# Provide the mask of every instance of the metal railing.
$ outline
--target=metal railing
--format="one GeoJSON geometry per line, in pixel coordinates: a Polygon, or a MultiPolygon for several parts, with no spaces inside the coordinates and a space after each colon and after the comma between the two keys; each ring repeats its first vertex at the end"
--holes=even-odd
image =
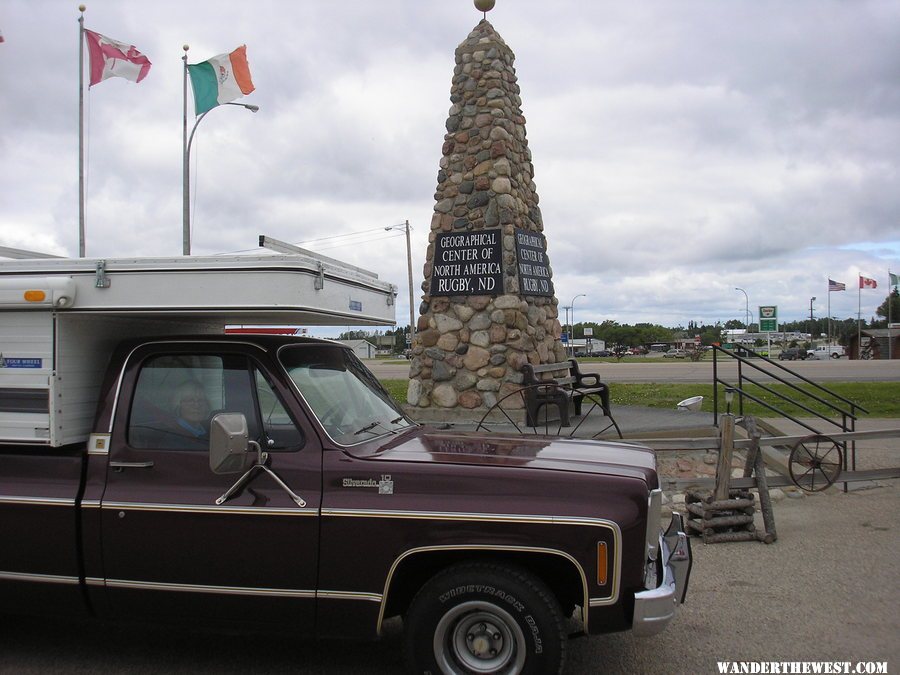
{"type": "Polygon", "coordinates": [[[858,413],[869,413],[865,408],[787,367],[748,348],[741,349],[755,360],[719,346],[713,346],[714,422],[718,426],[719,402],[719,385],[733,390],[738,398],[737,415],[743,415],[743,404],[745,397],[778,415],[790,420],[814,433],[821,433],[821,429],[817,429],[778,407],[749,392],[744,383],[755,385],[777,399],[800,408],[813,417],[840,428],[843,432],[854,431],[858,413]],[[737,363],[737,382],[729,382],[718,375],[720,354],[737,363]],[[764,383],[745,373],[745,369],[761,374],[784,385],[797,395],[792,397],[778,391],[764,383]],[[842,418],[840,423],[830,417],[811,408],[805,402],[817,402],[842,418]],[[799,380],[814,390],[810,391],[781,375],[779,371],[795,380],[799,380]],[[822,397],[827,395],[831,400],[822,397]]]}
{"type": "MultiPolygon", "coordinates": [[[[816,428],[748,390],[747,385],[754,385],[780,402],[788,403],[808,413],[810,417],[839,428],[843,433],[855,431],[858,414],[870,412],[854,402],[771,359],[747,348],[741,348],[742,354],[717,346],[713,346],[713,392],[714,424],[718,427],[719,403],[719,384],[737,394],[737,414],[742,416],[745,397],[777,415],[789,420],[813,433],[823,433],[822,429],[816,428]],[[737,382],[730,382],[719,376],[719,355],[737,363],[737,382]],[[758,379],[759,374],[786,386],[791,395],[779,391],[758,379]],[[810,407],[813,401],[825,407],[833,415],[824,414],[810,407]],[[796,381],[803,382],[808,388],[800,387],[796,381]],[[839,422],[832,417],[840,417],[839,422]],[[749,370],[752,376],[744,371],[749,370]]],[[[851,442],[850,452],[851,466],[847,466],[847,446],[845,441],[844,446],[845,469],[856,469],[856,453],[855,442],[851,442]]]]}

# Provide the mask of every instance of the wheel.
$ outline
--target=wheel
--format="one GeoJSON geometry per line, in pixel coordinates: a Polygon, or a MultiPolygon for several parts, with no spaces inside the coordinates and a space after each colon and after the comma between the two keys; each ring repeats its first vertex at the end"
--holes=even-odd
{"type": "Polygon", "coordinates": [[[517,567],[487,563],[468,563],[449,568],[432,578],[416,595],[404,620],[406,655],[411,672],[453,675],[462,674],[548,674],[561,672],[565,655],[566,637],[561,609],[547,587],[538,579],[517,567]]]}
{"type": "Polygon", "coordinates": [[[840,446],[831,438],[817,434],[812,434],[800,440],[793,446],[789,458],[789,471],[793,482],[799,487],[810,492],[821,491],[832,485],[837,479],[841,471],[843,458],[840,446]]]}
{"type": "Polygon", "coordinates": [[[518,434],[529,433],[535,435],[558,436],[563,434],[561,420],[551,418],[552,404],[548,403],[540,406],[536,412],[536,418],[533,427],[527,427],[527,421],[523,419],[527,406],[526,397],[530,392],[546,396],[550,392],[560,388],[554,384],[531,384],[506,394],[487,410],[476,427],[476,431],[492,432],[492,424],[511,424],[518,434]]]}
{"type": "Polygon", "coordinates": [[[832,353],[830,358],[837,359],[841,356],[837,353],[832,353]]]}

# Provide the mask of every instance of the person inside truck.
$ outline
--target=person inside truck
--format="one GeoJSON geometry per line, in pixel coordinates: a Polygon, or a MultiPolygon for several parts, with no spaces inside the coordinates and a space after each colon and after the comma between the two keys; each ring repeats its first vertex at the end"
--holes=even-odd
{"type": "Polygon", "coordinates": [[[207,439],[209,432],[208,426],[209,422],[210,404],[201,384],[195,380],[188,380],[177,387],[173,396],[173,409],[177,419],[177,423],[184,436],[195,439],[207,439]]]}

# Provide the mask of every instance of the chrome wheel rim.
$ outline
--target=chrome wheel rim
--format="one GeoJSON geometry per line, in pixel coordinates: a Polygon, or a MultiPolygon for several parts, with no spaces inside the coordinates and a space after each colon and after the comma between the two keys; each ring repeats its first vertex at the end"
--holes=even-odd
{"type": "Polygon", "coordinates": [[[526,653],[524,633],[509,613],[493,604],[481,601],[469,601],[450,609],[441,619],[435,631],[433,645],[435,658],[444,673],[453,674],[480,673],[519,673],[524,666],[526,653]]]}

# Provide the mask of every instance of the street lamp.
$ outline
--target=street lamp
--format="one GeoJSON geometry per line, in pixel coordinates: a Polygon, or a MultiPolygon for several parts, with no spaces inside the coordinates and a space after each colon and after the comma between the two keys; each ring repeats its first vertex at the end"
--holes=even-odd
{"type": "MultiPolygon", "coordinates": [[[[206,111],[197,118],[189,136],[187,132],[187,77],[188,73],[187,58],[188,45],[184,45],[183,49],[185,53],[183,57],[184,64],[183,91],[184,108],[183,123],[183,255],[188,256],[191,251],[190,212],[190,172],[189,168],[191,147],[194,135],[198,125],[208,113],[215,108],[206,111]]],[[[259,106],[241,103],[228,102],[220,105],[231,105],[245,108],[254,113],[259,110],[259,106]]]]}
{"type": "Polygon", "coordinates": [[[401,224],[385,227],[385,232],[402,228],[405,232],[406,239],[408,270],[409,304],[409,332],[410,346],[414,333],[414,311],[413,304],[414,300],[413,291],[413,278],[411,253],[410,230],[409,220],[406,220],[404,224],[401,224]]]}
{"type": "Polygon", "coordinates": [[[587,297],[584,293],[574,296],[570,305],[571,309],[571,328],[570,343],[572,347],[572,355],[575,356],[574,333],[574,304],[575,300],[579,297],[587,297]]]}
{"type": "Polygon", "coordinates": [[[745,297],[745,318],[746,330],[749,334],[750,325],[750,321],[749,298],[747,292],[743,288],[735,287],[735,290],[739,291],[743,293],[745,297]]]}

